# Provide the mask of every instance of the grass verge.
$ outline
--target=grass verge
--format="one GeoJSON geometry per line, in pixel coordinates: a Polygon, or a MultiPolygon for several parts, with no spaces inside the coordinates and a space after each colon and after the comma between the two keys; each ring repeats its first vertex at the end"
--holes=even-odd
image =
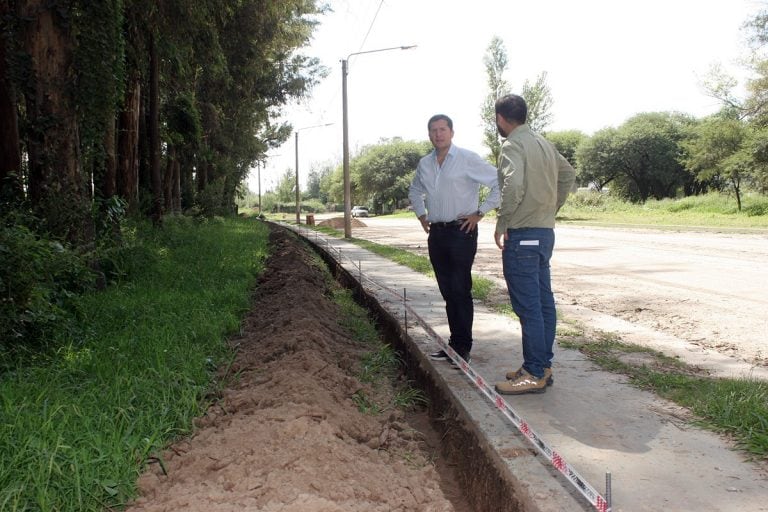
{"type": "Polygon", "coordinates": [[[726,379],[709,377],[701,369],[687,365],[677,359],[639,345],[623,343],[616,337],[600,333],[593,339],[587,339],[568,328],[568,336],[558,330],[560,347],[579,350],[601,368],[628,376],[631,383],[687,408],[697,417],[694,422],[706,428],[731,436],[740,448],[757,458],[768,459],[768,383],[752,379],[726,379]]]}
{"type": "MultiPolygon", "coordinates": [[[[379,244],[363,239],[355,238],[351,238],[347,240],[373,253],[388,259],[434,279],[434,272],[428,257],[422,256],[406,250],[379,244]]],[[[494,283],[490,280],[484,277],[473,274],[472,279],[472,294],[474,298],[481,301],[485,301],[490,295],[494,287],[494,283]]],[[[318,231],[330,236],[338,238],[340,234],[338,230],[332,228],[320,226],[315,228],[318,231]]]]}
{"type": "Polygon", "coordinates": [[[719,230],[754,232],[765,232],[768,228],[768,197],[753,193],[744,194],[742,210],[738,211],[735,198],[726,194],[714,193],[677,199],[649,200],[641,204],[630,203],[605,194],[594,192],[580,192],[571,195],[558,214],[558,221],[569,224],[586,225],[600,225],[640,227],[652,227],[656,229],[678,229],[683,228],[708,231],[719,230]]]}
{"type": "Polygon", "coordinates": [[[126,234],[134,237],[130,275],[103,292],[82,296],[78,302],[80,316],[79,335],[63,340],[58,349],[39,356],[35,362],[0,375],[1,416],[0,427],[0,510],[58,510],[97,511],[120,506],[133,497],[136,479],[148,458],[177,436],[190,432],[192,420],[204,410],[216,367],[232,357],[224,339],[237,330],[249,304],[249,294],[266,258],[268,231],[263,223],[238,219],[198,223],[186,218],[168,219],[159,231],[146,226],[126,234]]]}

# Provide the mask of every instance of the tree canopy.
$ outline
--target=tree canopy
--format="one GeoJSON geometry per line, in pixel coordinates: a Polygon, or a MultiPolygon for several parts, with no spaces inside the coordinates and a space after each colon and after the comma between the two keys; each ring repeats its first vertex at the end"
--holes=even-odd
{"type": "Polygon", "coordinates": [[[395,210],[408,196],[408,190],[419,160],[431,150],[431,145],[427,142],[404,141],[398,138],[381,142],[377,145],[364,148],[360,153],[351,163],[351,171],[359,197],[366,198],[363,202],[370,203],[376,212],[381,212],[384,207],[395,210]]]}
{"type": "Polygon", "coordinates": [[[20,208],[34,214],[44,229],[52,235],[83,246],[91,243],[103,218],[101,205],[113,200],[123,201],[129,211],[151,214],[159,221],[163,214],[196,207],[212,213],[232,212],[238,190],[253,164],[289,137],[292,127],[278,121],[280,106],[305,95],[325,72],[316,59],[302,55],[298,50],[307,44],[324,8],[314,0],[167,0],[159,3],[142,0],[73,1],[50,3],[39,0],[9,0],[1,3],[0,69],[0,182],[3,213],[20,208]]]}

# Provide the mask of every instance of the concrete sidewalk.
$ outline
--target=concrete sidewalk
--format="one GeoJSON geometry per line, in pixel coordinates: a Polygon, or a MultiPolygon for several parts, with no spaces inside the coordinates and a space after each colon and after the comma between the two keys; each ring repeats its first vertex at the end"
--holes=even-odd
{"type": "MultiPolygon", "coordinates": [[[[759,466],[748,462],[721,437],[688,424],[686,410],[628,384],[626,378],[600,370],[577,351],[557,348],[553,369],[556,383],[544,394],[503,397],[511,408],[592,487],[605,496],[606,471],[612,473],[612,511],[768,511],[768,477],[759,466]]],[[[530,510],[553,511],[595,510],[586,498],[545,457],[533,450],[533,445],[462,372],[446,364],[422,358],[435,369],[457,401],[520,484],[516,490],[530,510]]],[[[340,239],[331,238],[294,226],[290,227],[326,250],[395,318],[404,319],[403,292],[408,297],[407,305],[436,333],[447,341],[448,333],[443,301],[434,280],[340,239]]],[[[471,369],[489,383],[500,381],[509,369],[516,369],[522,361],[519,323],[476,304],[471,369]]],[[[425,331],[409,320],[407,329],[416,349],[424,355],[437,349],[437,342],[425,331]]]]}

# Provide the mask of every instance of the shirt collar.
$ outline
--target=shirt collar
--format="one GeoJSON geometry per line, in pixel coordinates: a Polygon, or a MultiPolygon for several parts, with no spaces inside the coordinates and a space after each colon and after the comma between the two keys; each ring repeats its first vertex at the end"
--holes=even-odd
{"type": "MultiPolygon", "coordinates": [[[[452,142],[446,155],[447,156],[449,156],[454,157],[456,154],[458,150],[457,146],[454,144],[452,142]]],[[[433,153],[432,151],[434,157],[437,158],[437,149],[433,149],[433,153]]]]}

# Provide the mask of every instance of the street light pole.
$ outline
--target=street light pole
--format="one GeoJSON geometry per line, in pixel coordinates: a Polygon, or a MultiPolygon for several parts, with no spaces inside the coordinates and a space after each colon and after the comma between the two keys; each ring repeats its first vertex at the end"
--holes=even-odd
{"type": "Polygon", "coordinates": [[[257,162],[257,166],[258,186],[258,210],[260,215],[262,214],[261,193],[261,180],[260,176],[261,164],[260,162],[257,162]]]}
{"type": "Polygon", "coordinates": [[[347,62],[348,58],[342,61],[342,93],[343,115],[343,182],[344,204],[344,234],[345,238],[351,238],[351,189],[349,171],[348,113],[347,94],[347,62]]]}
{"type": "Polygon", "coordinates": [[[299,135],[299,131],[314,128],[329,126],[333,124],[333,123],[324,124],[311,126],[300,128],[295,131],[295,184],[296,216],[296,224],[300,225],[300,209],[301,205],[300,200],[299,173],[299,151],[298,147],[299,135]]]}
{"type": "Polygon", "coordinates": [[[349,163],[348,111],[347,88],[348,61],[350,57],[357,55],[394,50],[407,50],[415,47],[417,45],[410,45],[408,46],[401,46],[372,50],[352,53],[342,60],[342,95],[343,117],[343,166],[344,198],[344,234],[345,238],[351,238],[351,189],[349,163]]]}
{"type": "Polygon", "coordinates": [[[298,142],[299,130],[296,130],[295,135],[295,187],[296,209],[296,224],[299,225],[301,224],[300,219],[300,199],[299,176],[299,155],[298,142]]]}

